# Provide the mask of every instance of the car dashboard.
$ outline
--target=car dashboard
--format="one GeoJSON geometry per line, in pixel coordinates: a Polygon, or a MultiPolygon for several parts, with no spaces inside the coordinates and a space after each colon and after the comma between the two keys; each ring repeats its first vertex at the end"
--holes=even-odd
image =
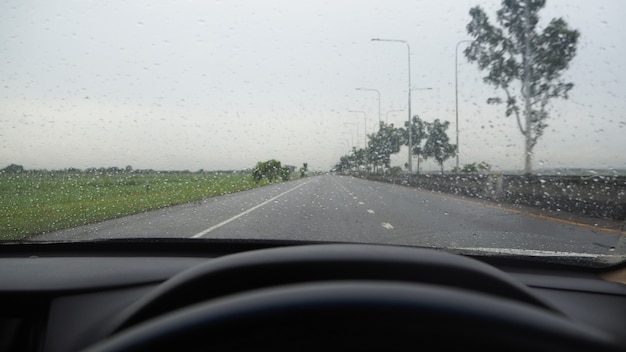
{"type": "Polygon", "coordinates": [[[140,241],[101,241],[94,243],[38,243],[5,245],[0,248],[0,351],[99,351],[168,349],[169,344],[180,347],[182,330],[153,344],[148,336],[138,340],[131,332],[145,333],[156,320],[157,336],[164,336],[163,329],[190,326],[193,334],[183,338],[192,350],[201,342],[213,341],[215,349],[247,349],[252,344],[273,342],[264,346],[280,349],[299,344],[304,349],[396,348],[407,342],[396,329],[397,324],[411,338],[426,330],[435,344],[443,335],[451,338],[439,342],[444,349],[448,343],[460,343],[454,337],[464,338],[467,346],[500,347],[517,340],[551,339],[554,334],[563,334],[548,345],[517,345],[538,350],[572,350],[570,334],[591,334],[590,342],[575,342],[578,350],[626,350],[626,285],[622,283],[626,269],[589,270],[509,258],[477,257],[471,258],[424,249],[393,246],[246,241],[186,241],[144,240],[140,241]],[[255,311],[260,325],[249,325],[248,311],[255,311]],[[347,311],[336,312],[342,301],[352,305],[347,311]],[[336,335],[344,333],[352,338],[337,343],[336,335]],[[521,323],[512,315],[518,311],[527,320],[521,323]],[[389,311],[392,302],[404,302],[389,311]],[[319,333],[320,326],[325,326],[330,330],[319,333]],[[503,322],[499,314],[509,311],[503,322]],[[494,321],[482,325],[481,319],[494,321]],[[513,330],[523,330],[518,337],[513,330]],[[224,320],[232,325],[222,327],[224,320]]]}

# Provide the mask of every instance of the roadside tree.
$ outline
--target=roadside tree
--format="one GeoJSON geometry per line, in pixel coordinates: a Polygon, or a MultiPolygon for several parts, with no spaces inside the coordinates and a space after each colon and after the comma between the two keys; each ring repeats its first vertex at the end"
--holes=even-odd
{"type": "Polygon", "coordinates": [[[471,20],[467,26],[468,34],[474,39],[464,52],[468,61],[477,63],[480,70],[486,71],[487,75],[483,78],[484,82],[502,90],[505,97],[493,97],[486,101],[491,104],[506,103],[506,116],[515,115],[519,130],[525,138],[525,155],[524,174],[530,174],[533,149],[547,126],[546,120],[549,116],[547,108],[551,98],[566,98],[574,83],[564,81],[562,75],[575,55],[580,32],[569,28],[565,20],[558,18],[552,19],[541,32],[538,27],[539,11],[545,6],[546,0],[503,0],[501,8],[497,12],[496,19],[497,25],[491,24],[488,17],[481,7],[477,6],[470,10],[471,20]]]}
{"type": "Polygon", "coordinates": [[[0,170],[0,173],[21,173],[25,171],[24,167],[21,165],[15,164],[11,164],[9,165],[3,169],[0,170]]]}
{"type": "Polygon", "coordinates": [[[405,130],[404,128],[405,136],[405,143],[409,148],[413,148],[411,154],[417,157],[417,172],[419,175],[420,165],[420,160],[423,156],[423,150],[422,143],[428,136],[427,131],[427,127],[429,123],[422,120],[416,115],[412,117],[410,127],[408,122],[405,122],[405,130]],[[409,129],[411,133],[411,146],[408,146],[408,133],[409,129]]]}
{"type": "Polygon", "coordinates": [[[305,162],[301,168],[300,169],[300,176],[302,177],[306,177],[308,173],[308,163],[305,162]]]}
{"type": "Polygon", "coordinates": [[[456,156],[456,145],[450,144],[448,136],[446,132],[450,124],[449,120],[442,123],[438,118],[434,122],[428,125],[428,138],[427,138],[423,148],[423,154],[425,159],[433,157],[441,168],[441,173],[444,173],[443,163],[450,158],[456,156]]]}
{"type": "Polygon", "coordinates": [[[392,124],[386,124],[382,121],[378,130],[376,133],[369,136],[369,141],[368,145],[371,156],[371,160],[375,165],[384,167],[388,169],[390,166],[391,154],[395,154],[398,153],[405,140],[404,135],[405,133],[403,129],[397,128],[392,124]]]}
{"type": "Polygon", "coordinates": [[[286,181],[290,179],[291,170],[287,167],[282,167],[281,162],[274,159],[272,159],[265,162],[258,162],[254,169],[252,170],[252,174],[254,181],[258,183],[263,179],[265,179],[270,182],[272,182],[280,178],[282,181],[286,181]]]}

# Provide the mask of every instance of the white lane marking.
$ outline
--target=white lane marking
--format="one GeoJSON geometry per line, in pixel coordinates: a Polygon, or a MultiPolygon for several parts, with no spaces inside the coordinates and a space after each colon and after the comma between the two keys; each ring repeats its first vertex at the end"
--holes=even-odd
{"type": "MultiPolygon", "coordinates": [[[[350,191],[344,186],[337,181],[333,179],[333,182],[342,189],[350,196],[352,196],[353,199],[356,200],[358,199],[358,196],[355,196],[355,193],[350,191]]],[[[359,200],[358,205],[364,205],[365,203],[359,200]]]]}
{"type": "Polygon", "coordinates": [[[542,257],[573,257],[596,258],[611,258],[616,257],[615,255],[599,254],[587,253],[569,252],[559,251],[539,250],[527,249],[505,248],[470,247],[454,247],[449,249],[492,253],[514,255],[518,255],[542,257]]]}
{"type": "Polygon", "coordinates": [[[285,195],[290,192],[299,188],[305,185],[311,181],[307,181],[284,192],[255,206],[240,213],[220,223],[202,231],[192,236],[192,238],[199,238],[209,233],[214,230],[223,226],[251,212],[285,195]]]}
{"type": "Polygon", "coordinates": [[[387,229],[390,230],[394,228],[390,223],[383,223],[381,224],[382,226],[383,227],[387,229]]]}
{"type": "Polygon", "coordinates": [[[371,214],[374,214],[375,213],[374,210],[370,209],[368,209],[367,212],[371,214]]]}

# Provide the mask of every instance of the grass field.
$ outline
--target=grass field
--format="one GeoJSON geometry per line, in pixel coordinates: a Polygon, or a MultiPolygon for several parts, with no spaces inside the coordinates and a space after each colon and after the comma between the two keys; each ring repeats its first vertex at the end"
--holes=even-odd
{"type": "Polygon", "coordinates": [[[30,172],[13,174],[0,174],[0,240],[17,240],[45,232],[72,227],[183,203],[250,189],[267,184],[262,181],[257,185],[248,173],[209,172],[205,173],[159,173],[141,174],[131,173],[107,174],[30,172]]]}

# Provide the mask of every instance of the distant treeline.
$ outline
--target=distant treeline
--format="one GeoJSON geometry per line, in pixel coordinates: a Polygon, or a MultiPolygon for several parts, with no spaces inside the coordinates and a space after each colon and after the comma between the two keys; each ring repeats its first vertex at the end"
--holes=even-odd
{"type": "Polygon", "coordinates": [[[71,167],[69,168],[46,170],[48,169],[37,169],[27,170],[22,165],[12,164],[0,170],[0,174],[36,173],[55,173],[78,174],[121,174],[125,173],[142,174],[192,174],[215,173],[248,173],[252,170],[218,170],[208,171],[201,169],[196,171],[184,170],[165,170],[143,169],[135,169],[130,165],[123,167],[92,167],[84,169],[75,168],[71,167]]]}

